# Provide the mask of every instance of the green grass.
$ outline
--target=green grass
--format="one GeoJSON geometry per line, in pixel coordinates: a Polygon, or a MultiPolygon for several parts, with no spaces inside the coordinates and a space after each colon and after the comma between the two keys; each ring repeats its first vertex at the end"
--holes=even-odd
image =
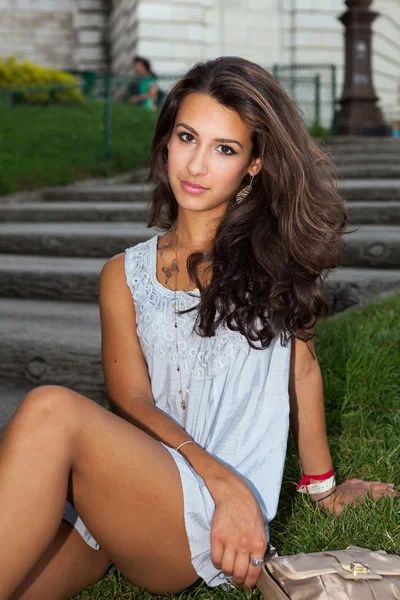
{"type": "MultiPolygon", "coordinates": [[[[320,365],[323,374],[330,445],[339,482],[354,476],[367,479],[400,483],[400,292],[361,309],[347,312],[319,324],[316,345],[320,365]]],[[[281,555],[344,548],[350,544],[383,549],[391,553],[400,553],[400,499],[389,499],[374,501],[369,499],[363,504],[353,508],[347,507],[340,516],[336,517],[325,511],[315,511],[306,497],[297,495],[293,487],[300,474],[295,447],[290,442],[278,514],[271,526],[272,540],[281,555]]],[[[129,583],[113,568],[102,581],[78,596],[75,600],[121,600],[125,599],[148,600],[152,597],[129,583]]],[[[236,598],[240,600],[259,597],[258,591],[253,595],[244,593],[240,587],[234,587],[228,594],[217,588],[211,591],[204,585],[196,591],[181,595],[182,598],[196,598],[200,600],[236,598]]]]}
{"type": "Polygon", "coordinates": [[[157,114],[129,105],[114,103],[112,107],[112,158],[109,162],[104,159],[104,104],[93,100],[86,100],[83,105],[63,106],[12,106],[3,98],[0,104],[0,194],[7,194],[22,190],[39,188],[43,186],[68,184],[88,176],[107,176],[131,170],[146,163],[149,155],[157,114]]]}

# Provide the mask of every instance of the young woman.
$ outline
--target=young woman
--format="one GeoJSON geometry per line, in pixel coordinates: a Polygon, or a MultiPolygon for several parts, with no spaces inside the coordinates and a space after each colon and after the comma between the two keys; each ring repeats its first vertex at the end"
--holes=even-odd
{"type": "Polygon", "coordinates": [[[203,579],[212,587],[232,581],[250,589],[257,583],[268,541],[268,524],[276,512],[282,476],[290,416],[303,470],[316,485],[313,498],[334,511],[369,490],[373,496],[393,493],[390,485],[353,480],[335,487],[325,429],[321,376],[312,341],[316,319],[327,311],[321,285],[324,275],[337,264],[347,214],[329,174],[326,158],[313,143],[294,105],[272,77],[259,66],[238,58],[222,58],[196,66],[174,87],[163,106],[154,139],[151,174],[155,186],[150,222],[165,232],[109,260],[101,273],[100,296],[103,365],[106,385],[114,415],[76,392],[56,386],[39,387],[28,395],[6,429],[0,449],[0,600],[66,599],[100,579],[111,562],[134,583],[154,593],[177,592],[203,579]]]}

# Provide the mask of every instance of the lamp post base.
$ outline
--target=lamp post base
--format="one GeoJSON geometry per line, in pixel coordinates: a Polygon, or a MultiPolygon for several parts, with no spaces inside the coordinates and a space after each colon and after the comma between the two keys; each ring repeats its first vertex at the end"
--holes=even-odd
{"type": "Polygon", "coordinates": [[[350,98],[349,100],[340,100],[341,108],[338,116],[337,129],[339,134],[346,135],[369,136],[390,136],[392,131],[391,127],[387,125],[380,109],[376,104],[378,98],[350,98]]]}
{"type": "Polygon", "coordinates": [[[342,96],[339,101],[340,107],[337,116],[337,129],[340,134],[349,135],[374,135],[379,136],[390,135],[391,129],[386,123],[381,110],[377,105],[379,99],[374,89],[373,83],[371,61],[371,49],[372,23],[377,18],[379,13],[369,10],[373,0],[345,0],[348,10],[338,18],[345,27],[345,78],[342,96]]]}

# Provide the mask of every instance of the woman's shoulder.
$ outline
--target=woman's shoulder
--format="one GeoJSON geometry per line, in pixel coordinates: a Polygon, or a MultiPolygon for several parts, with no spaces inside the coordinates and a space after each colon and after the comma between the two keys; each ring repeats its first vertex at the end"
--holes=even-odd
{"type": "Polygon", "coordinates": [[[154,236],[146,241],[127,248],[125,251],[114,256],[107,261],[103,267],[100,276],[100,283],[110,281],[111,285],[116,284],[119,280],[129,284],[127,285],[131,288],[132,279],[141,272],[148,272],[151,267],[151,253],[157,236],[154,236]]]}
{"type": "Polygon", "coordinates": [[[156,251],[158,235],[152,237],[144,242],[135,245],[126,249],[124,255],[124,267],[126,282],[133,293],[134,288],[142,282],[147,283],[156,267],[156,251]]]}
{"type": "Polygon", "coordinates": [[[125,249],[125,251],[122,255],[124,258],[125,269],[127,273],[134,273],[137,269],[150,268],[152,256],[155,252],[155,247],[157,244],[157,240],[158,236],[156,235],[145,241],[125,249]]]}

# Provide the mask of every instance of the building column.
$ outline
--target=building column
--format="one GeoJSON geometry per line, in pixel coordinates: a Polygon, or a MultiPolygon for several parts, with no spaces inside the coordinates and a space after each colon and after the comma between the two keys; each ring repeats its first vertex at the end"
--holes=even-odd
{"type": "Polygon", "coordinates": [[[109,8],[107,0],[79,0],[76,4],[77,9],[74,15],[74,30],[76,38],[75,51],[74,49],[75,68],[82,70],[91,70],[103,72],[108,70],[110,58],[109,54],[107,25],[109,8]]]}
{"type": "Polygon", "coordinates": [[[136,52],[138,32],[138,21],[137,16],[138,0],[112,0],[112,6],[109,25],[110,33],[110,42],[111,68],[112,72],[125,73],[130,73],[132,69],[132,60],[136,52]]]}

